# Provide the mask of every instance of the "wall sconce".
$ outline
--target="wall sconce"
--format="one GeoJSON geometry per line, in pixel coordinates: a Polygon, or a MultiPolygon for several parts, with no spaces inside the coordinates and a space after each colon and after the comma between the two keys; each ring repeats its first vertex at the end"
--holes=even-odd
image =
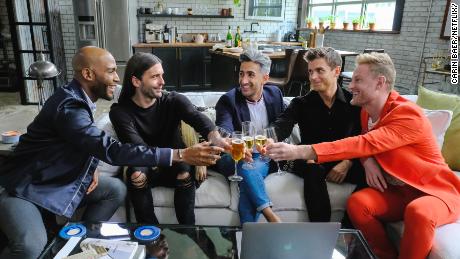
{"type": "Polygon", "coordinates": [[[37,80],[38,100],[38,110],[40,111],[44,104],[46,98],[45,97],[43,89],[43,80],[53,78],[59,75],[60,71],[57,68],[52,62],[46,61],[43,53],[40,53],[37,61],[31,64],[28,70],[27,76],[37,80]]]}

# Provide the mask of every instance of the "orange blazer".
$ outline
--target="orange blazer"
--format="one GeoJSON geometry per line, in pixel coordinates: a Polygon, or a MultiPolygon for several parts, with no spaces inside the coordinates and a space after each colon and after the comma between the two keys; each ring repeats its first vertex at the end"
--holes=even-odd
{"type": "Polygon", "coordinates": [[[313,148],[318,156],[318,163],[362,157],[373,156],[387,173],[423,192],[439,198],[446,203],[451,213],[457,213],[460,208],[460,180],[446,164],[432,132],[431,125],[421,109],[415,104],[400,96],[396,91],[392,91],[380,115],[380,119],[371,131],[367,132],[369,115],[363,108],[361,114],[361,123],[363,131],[362,135],[351,137],[336,141],[314,144],[313,148]]]}

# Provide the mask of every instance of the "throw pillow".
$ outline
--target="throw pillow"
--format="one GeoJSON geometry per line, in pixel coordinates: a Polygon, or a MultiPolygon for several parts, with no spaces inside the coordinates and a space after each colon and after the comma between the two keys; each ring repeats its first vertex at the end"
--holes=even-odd
{"type": "Polygon", "coordinates": [[[452,170],[460,171],[460,147],[458,143],[460,143],[460,97],[456,95],[441,93],[429,90],[423,87],[419,87],[418,94],[417,104],[424,108],[434,110],[451,110],[453,113],[452,120],[450,126],[447,130],[445,135],[443,148],[442,149],[442,153],[447,163],[452,170]]]}
{"type": "Polygon", "coordinates": [[[450,125],[452,117],[452,111],[446,110],[433,110],[423,109],[426,116],[430,122],[432,127],[433,134],[435,135],[436,141],[440,149],[442,149],[444,141],[446,131],[450,125]]]}

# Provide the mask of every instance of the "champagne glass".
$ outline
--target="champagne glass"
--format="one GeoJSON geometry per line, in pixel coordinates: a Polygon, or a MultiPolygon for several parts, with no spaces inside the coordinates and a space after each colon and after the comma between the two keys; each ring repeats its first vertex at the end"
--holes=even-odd
{"type": "MultiPolygon", "coordinates": [[[[254,146],[255,130],[255,126],[253,122],[249,121],[244,121],[246,122],[242,122],[242,127],[243,139],[245,143],[247,149],[248,149],[252,152],[254,146]]],[[[255,169],[255,167],[252,163],[248,162],[244,163],[242,167],[249,170],[255,169]]]]}
{"type": "Polygon", "coordinates": [[[220,147],[224,147],[222,141],[227,141],[227,139],[231,137],[231,133],[227,130],[226,129],[219,126],[216,126],[214,130],[218,132],[219,137],[215,137],[209,140],[211,143],[211,145],[220,146],[220,147]],[[220,136],[221,139],[219,139],[220,136]]]}
{"type": "MultiPolygon", "coordinates": [[[[267,141],[266,129],[258,129],[255,135],[255,143],[256,147],[260,150],[264,147],[267,141]]],[[[270,160],[271,159],[267,156],[261,154],[263,153],[260,154],[260,159],[265,162],[269,162],[270,160]]]]}
{"type": "MultiPolygon", "coordinates": [[[[273,139],[274,142],[278,142],[278,140],[275,129],[274,127],[270,127],[265,129],[266,133],[266,137],[269,138],[273,139]]],[[[282,175],[286,174],[286,172],[281,170],[278,161],[275,161],[277,165],[278,171],[277,169],[276,175],[282,175]]]]}
{"type": "Polygon", "coordinates": [[[239,160],[240,160],[244,157],[245,149],[245,144],[243,139],[243,135],[240,131],[236,131],[232,133],[232,148],[231,155],[233,159],[235,162],[235,173],[227,178],[231,181],[242,181],[244,177],[237,175],[237,167],[239,160]]]}

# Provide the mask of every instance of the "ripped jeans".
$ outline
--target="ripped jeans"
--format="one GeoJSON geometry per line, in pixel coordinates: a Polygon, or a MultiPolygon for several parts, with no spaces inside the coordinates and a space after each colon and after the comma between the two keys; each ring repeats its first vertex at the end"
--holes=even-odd
{"type": "Polygon", "coordinates": [[[174,203],[177,220],[180,224],[195,225],[195,219],[194,209],[195,205],[195,192],[194,167],[188,165],[184,163],[177,163],[172,166],[152,169],[149,169],[146,174],[146,183],[140,188],[134,185],[131,176],[134,172],[134,168],[128,168],[127,172],[129,197],[133,205],[136,219],[140,223],[159,224],[157,217],[155,217],[153,200],[151,188],[159,186],[174,188],[174,203]],[[189,176],[184,179],[177,179],[177,175],[183,172],[189,172],[189,176]]]}

